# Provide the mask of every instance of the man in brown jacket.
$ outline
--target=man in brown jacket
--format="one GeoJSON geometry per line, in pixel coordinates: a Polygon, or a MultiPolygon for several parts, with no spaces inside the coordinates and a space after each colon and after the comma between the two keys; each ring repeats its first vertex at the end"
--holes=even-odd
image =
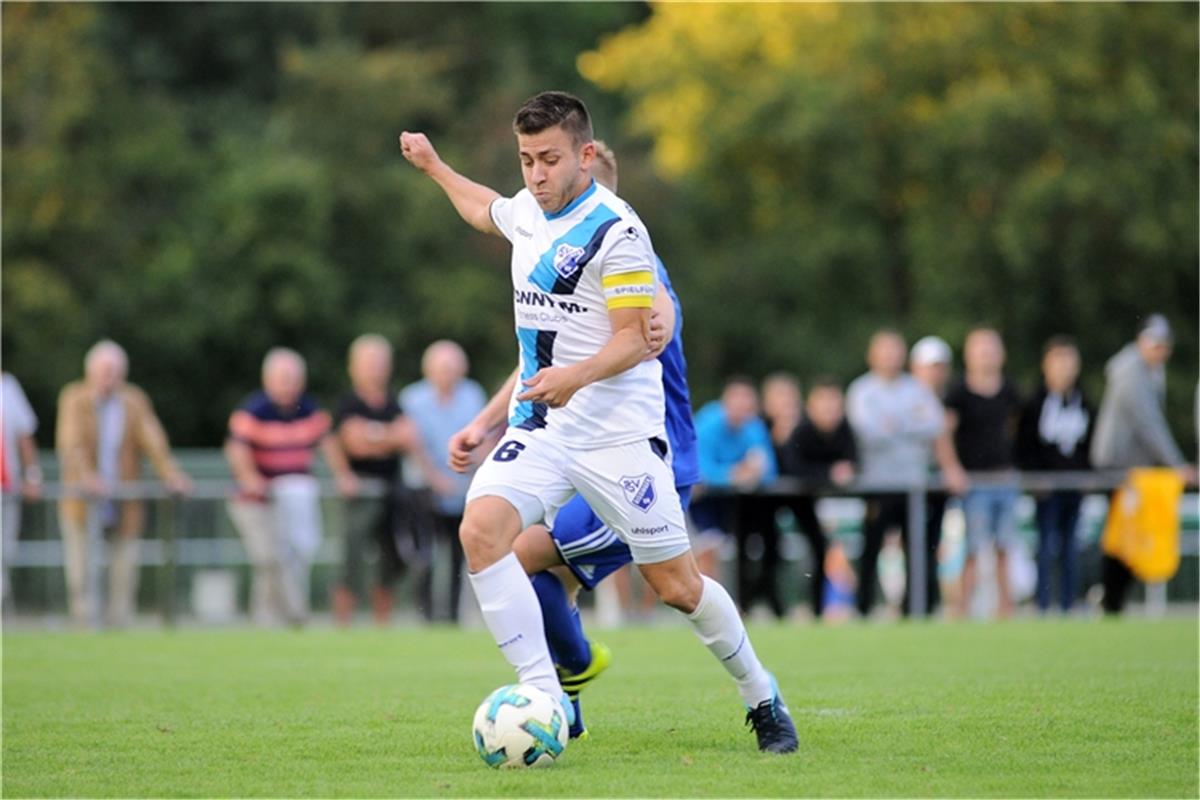
{"type": "Polygon", "coordinates": [[[171,491],[183,493],[190,489],[190,481],[170,455],[168,440],[145,392],[125,380],[128,364],[124,350],[116,343],[105,339],[92,346],[85,358],[85,379],[68,384],[59,394],[56,447],[63,481],[70,493],[60,501],[59,512],[71,617],[76,624],[89,625],[95,622],[99,607],[99,554],[105,537],[111,542],[108,558],[109,574],[107,621],[113,625],[125,625],[132,619],[138,579],[138,541],[144,525],[144,503],[139,500],[113,500],[112,493],[118,483],[139,480],[142,457],[147,456],[171,491]]]}

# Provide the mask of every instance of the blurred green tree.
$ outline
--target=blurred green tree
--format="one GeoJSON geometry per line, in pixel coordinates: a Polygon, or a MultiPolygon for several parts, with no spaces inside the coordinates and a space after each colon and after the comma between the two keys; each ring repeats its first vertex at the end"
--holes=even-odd
{"type": "Polygon", "coordinates": [[[57,388],[80,372],[85,347],[110,335],[129,349],[135,379],[151,392],[176,443],[219,443],[229,408],[257,382],[259,360],[269,345],[288,344],[308,356],[313,389],[329,403],[344,383],[344,348],[357,333],[376,329],[397,343],[399,380],[415,379],[421,348],[437,337],[461,340],[485,383],[499,381],[513,362],[505,242],[468,232],[439,191],[398,157],[396,136],[404,127],[426,129],[452,164],[503,191],[521,186],[510,130],[511,112],[532,92],[553,86],[582,94],[621,161],[621,192],[643,213],[687,307],[687,344],[698,402],[714,394],[724,374],[779,369],[853,377],[871,328],[894,323],[913,336],[935,331],[957,344],[971,323],[990,320],[1006,333],[1015,374],[1030,381],[1043,338],[1065,329],[1082,341],[1089,388],[1098,400],[1102,361],[1132,335],[1138,315],[1155,308],[1171,315],[1179,332],[1170,393],[1177,429],[1187,435],[1197,371],[1197,6],[1189,4],[918,5],[364,4],[20,4],[3,5],[3,359],[25,385],[50,434],[57,388]]]}
{"type": "Polygon", "coordinates": [[[475,357],[476,374],[488,385],[505,377],[514,360],[505,242],[469,233],[437,189],[400,159],[396,137],[405,128],[427,130],[456,164],[507,192],[520,187],[510,125],[513,108],[544,85],[585,90],[573,60],[598,34],[644,18],[643,6],[557,6],[553,20],[543,7],[507,5],[198,4],[4,5],[4,363],[21,378],[44,421],[43,443],[51,441],[55,395],[63,383],[80,374],[85,347],[100,336],[112,336],[130,351],[133,379],[149,390],[177,444],[218,444],[231,406],[257,385],[260,357],[273,344],[294,346],[310,360],[310,386],[329,403],[345,385],[344,352],[354,335],[378,330],[396,343],[398,381],[415,380],[423,347],[438,337],[456,338],[475,357]]]}
{"type": "Polygon", "coordinates": [[[806,375],[828,370],[848,379],[860,370],[867,332],[882,324],[898,325],[912,336],[937,332],[957,345],[972,324],[990,322],[1006,334],[1015,373],[1032,382],[1044,339],[1057,332],[1074,333],[1081,341],[1094,399],[1102,389],[1101,362],[1133,336],[1139,315],[1158,308],[1173,318],[1178,332],[1171,393],[1179,430],[1191,433],[1197,370],[1198,115],[1196,4],[659,5],[646,22],[605,39],[578,61],[586,77],[631,99],[628,124],[653,140],[656,166],[680,188],[677,214],[695,220],[669,243],[690,266],[675,279],[688,294],[690,318],[704,329],[689,340],[703,397],[723,374],[788,367],[806,375]]]}

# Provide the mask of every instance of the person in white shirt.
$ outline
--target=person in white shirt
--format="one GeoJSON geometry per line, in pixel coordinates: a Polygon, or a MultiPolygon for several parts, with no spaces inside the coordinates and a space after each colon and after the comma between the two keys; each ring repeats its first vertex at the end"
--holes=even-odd
{"type": "MultiPolygon", "coordinates": [[[[486,623],[520,680],[559,697],[562,689],[547,647],[537,596],[511,547],[519,532],[538,521],[552,525],[558,510],[578,492],[627,544],[647,581],[665,603],[683,611],[705,644],[735,679],[763,751],[792,753],[797,747],[795,731],[773,679],[756,657],[732,600],[720,584],[700,574],[690,548],[664,432],[664,400],[659,362],[647,358],[651,307],[657,288],[656,259],[647,230],[630,206],[590,177],[596,148],[587,109],[579,99],[561,92],[544,92],[528,100],[517,113],[514,125],[526,188],[510,199],[464,177],[444,163],[424,134],[404,132],[399,139],[404,156],[443,189],[463,219],[482,232],[505,236],[513,245],[512,276],[522,379],[504,411],[503,401],[492,403],[450,441],[451,462],[464,469],[493,429],[508,425],[500,441],[483,462],[472,481],[460,533],[472,582],[486,623]]],[[[564,698],[564,716],[571,721],[571,704],[564,698]]]]}
{"type": "Polygon", "coordinates": [[[34,436],[38,426],[38,421],[17,379],[10,373],[4,371],[0,388],[0,427],[3,433],[2,449],[0,449],[0,483],[3,495],[2,527],[3,545],[2,555],[3,569],[0,588],[4,610],[9,610],[12,600],[9,565],[14,556],[21,526],[22,502],[27,499],[35,499],[40,496],[42,480],[34,436]]]}

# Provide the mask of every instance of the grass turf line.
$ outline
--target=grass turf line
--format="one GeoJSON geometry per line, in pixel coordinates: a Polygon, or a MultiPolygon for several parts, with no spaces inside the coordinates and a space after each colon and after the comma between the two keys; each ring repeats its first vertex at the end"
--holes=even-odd
{"type": "Polygon", "coordinates": [[[70,634],[11,633],[3,637],[3,796],[397,797],[749,796],[1198,796],[1198,640],[1195,620],[1037,623],[753,627],[752,638],[765,663],[777,674],[800,731],[801,752],[788,758],[757,753],[736,690],[686,628],[632,628],[603,634],[614,651],[614,666],[582,696],[592,739],[571,745],[553,769],[502,773],[485,768],[470,745],[470,715],[488,691],[511,680],[511,673],[485,633],[446,629],[262,632],[244,630],[70,634]]]}

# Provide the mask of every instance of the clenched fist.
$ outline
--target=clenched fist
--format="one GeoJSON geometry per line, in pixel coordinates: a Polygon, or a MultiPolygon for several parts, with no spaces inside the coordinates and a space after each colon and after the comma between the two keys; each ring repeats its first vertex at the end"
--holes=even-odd
{"type": "Polygon", "coordinates": [[[403,156],[412,164],[423,172],[427,172],[440,161],[437,152],[424,133],[403,131],[399,139],[403,156]]]}

